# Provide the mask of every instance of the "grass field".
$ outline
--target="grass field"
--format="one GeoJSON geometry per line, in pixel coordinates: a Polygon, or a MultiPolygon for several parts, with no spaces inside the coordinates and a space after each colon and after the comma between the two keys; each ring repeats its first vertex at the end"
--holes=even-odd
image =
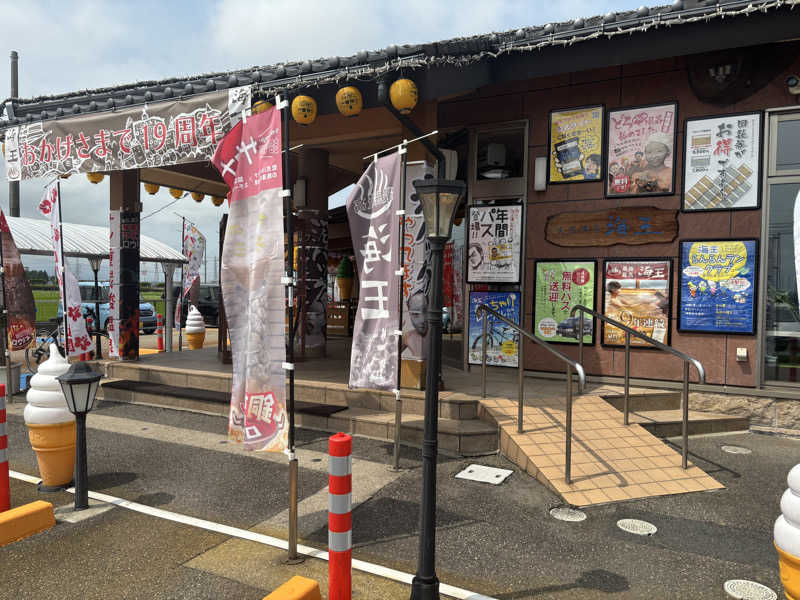
{"type": "MultiPolygon", "coordinates": [[[[34,301],[37,309],[35,317],[36,321],[46,321],[55,319],[57,317],[59,300],[60,296],[58,290],[33,290],[34,301]]],[[[143,302],[150,302],[154,307],[157,314],[164,314],[165,306],[165,301],[161,299],[162,292],[158,291],[145,291],[141,293],[141,298],[143,302]]]]}

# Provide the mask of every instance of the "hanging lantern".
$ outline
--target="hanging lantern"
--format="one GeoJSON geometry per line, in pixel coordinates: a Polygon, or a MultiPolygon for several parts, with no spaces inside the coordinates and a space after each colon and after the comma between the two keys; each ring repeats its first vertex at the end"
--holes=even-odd
{"type": "Polygon", "coordinates": [[[390,100],[394,108],[404,115],[409,114],[417,104],[418,98],[418,90],[416,84],[412,80],[403,78],[395,81],[390,88],[390,100]]]}
{"type": "Polygon", "coordinates": [[[151,195],[154,195],[159,191],[160,187],[158,184],[149,183],[145,183],[144,186],[146,192],[151,195]]]}
{"type": "Polygon", "coordinates": [[[59,174],[59,178],[64,179],[68,179],[71,175],[71,173],[65,173],[60,175],[59,174]]]}
{"type": "Polygon", "coordinates": [[[183,190],[182,190],[175,188],[169,188],[169,192],[170,194],[173,198],[178,199],[182,197],[184,193],[183,190]]]}
{"type": "Polygon", "coordinates": [[[100,183],[104,178],[106,176],[102,173],[98,173],[95,172],[91,173],[87,173],[87,178],[91,183],[96,184],[100,183]]]}
{"type": "Polygon", "coordinates": [[[338,90],[336,94],[336,104],[339,111],[343,116],[348,117],[356,116],[362,111],[363,105],[363,98],[359,89],[353,86],[347,86],[338,90]]]}
{"type": "Polygon", "coordinates": [[[251,112],[254,115],[262,113],[273,107],[273,104],[264,100],[259,100],[252,105],[251,112]]]}
{"type": "Polygon", "coordinates": [[[212,196],[211,199],[212,204],[217,207],[222,205],[224,201],[224,198],[217,196],[212,196]]]}
{"type": "Polygon", "coordinates": [[[297,123],[303,125],[308,125],[314,122],[317,114],[317,106],[316,102],[311,96],[301,95],[294,98],[291,105],[292,116],[297,123]]]}
{"type": "Polygon", "coordinates": [[[194,200],[199,203],[203,200],[205,196],[203,193],[197,192],[191,192],[191,195],[194,200]]]}

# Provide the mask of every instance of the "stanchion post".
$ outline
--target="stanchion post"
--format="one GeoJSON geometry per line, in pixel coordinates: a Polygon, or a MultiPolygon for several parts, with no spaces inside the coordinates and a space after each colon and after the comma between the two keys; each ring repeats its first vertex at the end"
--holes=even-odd
{"type": "Polygon", "coordinates": [[[352,481],[352,436],[341,432],[329,437],[329,511],[328,530],[329,563],[328,594],[329,600],[351,600],[352,527],[351,503],[352,481]]]}
{"type": "Polygon", "coordinates": [[[164,352],[164,335],[163,314],[157,314],[157,348],[159,352],[164,352]]]}

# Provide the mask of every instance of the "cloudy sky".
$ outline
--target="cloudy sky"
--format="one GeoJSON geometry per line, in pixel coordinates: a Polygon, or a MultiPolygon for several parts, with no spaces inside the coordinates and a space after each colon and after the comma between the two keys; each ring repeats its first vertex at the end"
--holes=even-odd
{"type": "MultiPolygon", "coordinates": [[[[350,55],[360,50],[383,48],[389,44],[418,43],[529,26],[636,8],[643,0],[562,0],[556,3],[539,0],[465,0],[461,2],[421,0],[373,3],[348,0],[262,0],[78,1],[0,0],[3,30],[0,63],[0,100],[9,97],[9,52],[16,49],[20,55],[20,94],[25,98],[143,81],[185,76],[336,55],[350,55]]],[[[207,198],[200,205],[187,197],[151,216],[147,216],[173,200],[165,188],[152,197],[143,192],[142,232],[177,248],[180,244],[180,213],[188,217],[207,235],[210,275],[217,252],[218,223],[225,207],[214,208],[207,198]]],[[[94,186],[82,176],[74,176],[62,183],[64,221],[108,226],[108,179],[94,186]]],[[[21,216],[38,217],[36,209],[44,182],[31,181],[21,184],[21,216]]],[[[0,207],[8,210],[8,188],[0,181],[0,207]]],[[[44,259],[30,257],[24,262],[35,269],[50,265],[44,259]]],[[[84,266],[79,278],[88,278],[90,271],[84,266]]],[[[0,156],[0,172],[6,172],[0,156]]]]}

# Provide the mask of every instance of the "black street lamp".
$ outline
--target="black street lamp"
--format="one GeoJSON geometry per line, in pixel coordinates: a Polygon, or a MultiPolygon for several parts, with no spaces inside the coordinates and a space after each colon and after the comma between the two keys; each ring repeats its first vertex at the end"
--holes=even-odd
{"type": "Polygon", "coordinates": [[[75,499],[75,510],[88,509],[88,479],[86,437],[86,414],[93,409],[98,386],[102,375],[94,371],[84,362],[78,362],[72,364],[67,372],[57,377],[66,399],[69,411],[75,415],[76,421],[75,499]]]}
{"type": "Polygon", "coordinates": [[[96,353],[95,358],[100,360],[102,357],[100,330],[103,325],[100,320],[99,295],[99,283],[98,278],[99,272],[102,262],[102,258],[96,257],[89,258],[90,265],[94,273],[94,294],[95,304],[94,321],[96,353]]]}
{"type": "Polygon", "coordinates": [[[457,180],[423,179],[412,181],[423,208],[427,236],[431,245],[431,283],[427,314],[428,330],[428,364],[426,374],[426,386],[424,419],[422,504],[420,510],[420,534],[417,572],[412,582],[411,600],[439,600],[439,582],[435,572],[436,479],[438,427],[438,388],[441,363],[443,286],[443,253],[445,244],[450,237],[455,213],[465,191],[465,183],[457,180]]]}

